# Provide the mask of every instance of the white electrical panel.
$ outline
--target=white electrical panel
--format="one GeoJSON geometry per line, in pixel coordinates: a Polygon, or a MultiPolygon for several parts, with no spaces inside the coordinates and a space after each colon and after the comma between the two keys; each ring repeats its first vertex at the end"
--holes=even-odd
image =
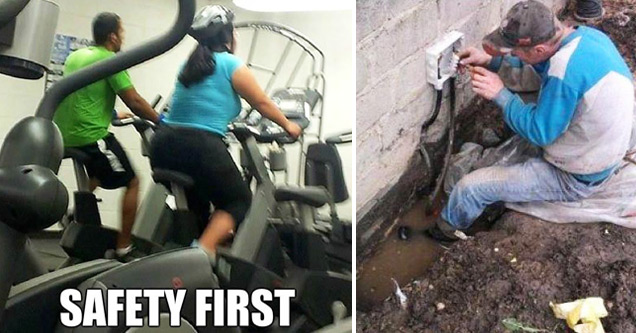
{"type": "Polygon", "coordinates": [[[441,90],[445,81],[456,74],[458,59],[456,53],[460,51],[463,43],[464,34],[458,31],[451,31],[439,39],[426,49],[426,65],[427,81],[433,85],[437,90],[441,90]]]}

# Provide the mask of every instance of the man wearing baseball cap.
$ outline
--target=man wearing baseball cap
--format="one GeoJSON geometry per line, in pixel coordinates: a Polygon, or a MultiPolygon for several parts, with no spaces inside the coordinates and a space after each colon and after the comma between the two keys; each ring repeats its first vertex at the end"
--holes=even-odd
{"type": "Polygon", "coordinates": [[[611,40],[600,31],[587,27],[566,27],[559,22],[549,8],[536,0],[518,2],[508,13],[499,28],[484,38],[483,43],[485,52],[471,47],[460,54],[460,64],[470,68],[473,88],[476,94],[495,102],[502,110],[506,124],[521,137],[542,149],[542,157],[532,158],[525,162],[505,167],[497,166],[476,170],[460,180],[453,190],[436,226],[427,232],[431,237],[444,241],[452,241],[462,237],[462,231],[468,228],[487,206],[496,202],[576,201],[590,196],[612,177],[629,148],[634,114],[634,86],[631,72],[611,40]],[[509,70],[518,72],[517,78],[528,78],[527,71],[534,71],[540,78],[540,93],[536,103],[526,103],[513,91],[505,86],[497,73],[504,65],[509,70]]]}

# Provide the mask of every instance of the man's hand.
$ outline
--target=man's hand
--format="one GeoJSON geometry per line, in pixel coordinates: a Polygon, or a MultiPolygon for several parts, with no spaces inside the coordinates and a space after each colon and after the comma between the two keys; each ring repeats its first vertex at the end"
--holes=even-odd
{"type": "Polygon", "coordinates": [[[130,112],[126,111],[116,111],[117,115],[117,119],[125,119],[134,117],[134,114],[130,112]]]}
{"type": "Polygon", "coordinates": [[[468,66],[486,66],[491,62],[492,57],[485,52],[478,49],[474,47],[470,47],[461,51],[458,55],[460,59],[459,63],[461,68],[468,66]]]}
{"type": "Polygon", "coordinates": [[[501,91],[505,87],[502,81],[498,75],[482,67],[474,67],[471,74],[473,89],[474,92],[483,97],[489,100],[493,100],[501,91]]]}

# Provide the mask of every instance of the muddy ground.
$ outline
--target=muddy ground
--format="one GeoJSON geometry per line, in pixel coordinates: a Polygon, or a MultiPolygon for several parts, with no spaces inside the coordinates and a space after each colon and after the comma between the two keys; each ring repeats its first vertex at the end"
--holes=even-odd
{"type": "Polygon", "coordinates": [[[504,319],[513,318],[525,325],[554,332],[565,332],[564,321],[555,318],[548,304],[552,301],[559,303],[592,296],[602,297],[610,315],[602,321],[607,332],[636,332],[636,233],[610,224],[583,225],[579,224],[560,225],[543,222],[519,213],[508,212],[495,225],[491,231],[478,233],[473,239],[452,245],[433,266],[428,274],[403,288],[409,302],[406,312],[399,309],[394,298],[389,299],[369,313],[357,316],[358,331],[445,332],[507,332],[501,323],[504,319]],[[444,308],[438,311],[441,302],[444,308]]]}
{"type": "MultiPolygon", "coordinates": [[[[519,213],[509,212],[493,225],[492,231],[478,233],[472,239],[454,244],[420,276],[402,288],[408,300],[406,311],[400,309],[395,298],[390,297],[366,312],[357,313],[357,331],[363,332],[397,331],[406,332],[507,332],[501,321],[512,317],[526,326],[552,332],[568,332],[563,321],[555,318],[548,302],[565,302],[592,296],[602,297],[610,315],[602,320],[606,332],[636,332],[636,236],[636,232],[606,223],[561,225],[544,222],[519,213]]],[[[591,24],[608,33],[614,40],[632,70],[636,72],[636,0],[622,1],[605,1],[606,15],[602,21],[591,24]]],[[[491,127],[499,134],[506,136],[505,129],[496,124],[499,120],[493,117],[490,122],[473,128],[491,127]]],[[[492,108],[491,104],[476,100],[469,108],[492,108]]],[[[567,19],[573,11],[566,9],[560,17],[567,19]]],[[[473,131],[474,140],[479,142],[479,132],[473,131]]],[[[358,304],[361,309],[369,308],[358,304]]]]}

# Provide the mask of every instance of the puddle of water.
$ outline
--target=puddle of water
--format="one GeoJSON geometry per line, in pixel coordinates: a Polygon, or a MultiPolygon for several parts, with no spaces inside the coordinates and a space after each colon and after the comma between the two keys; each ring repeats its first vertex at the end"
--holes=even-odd
{"type": "Polygon", "coordinates": [[[367,259],[359,271],[356,284],[358,305],[363,309],[379,303],[392,294],[395,288],[391,278],[395,279],[401,287],[416,278],[424,275],[440,254],[442,250],[439,245],[424,235],[423,231],[431,226],[434,222],[435,216],[426,216],[424,209],[424,202],[420,201],[415,204],[413,208],[400,219],[385,241],[378,245],[373,256],[367,259]],[[398,226],[408,226],[412,229],[408,240],[400,240],[397,233],[398,226]]]}

